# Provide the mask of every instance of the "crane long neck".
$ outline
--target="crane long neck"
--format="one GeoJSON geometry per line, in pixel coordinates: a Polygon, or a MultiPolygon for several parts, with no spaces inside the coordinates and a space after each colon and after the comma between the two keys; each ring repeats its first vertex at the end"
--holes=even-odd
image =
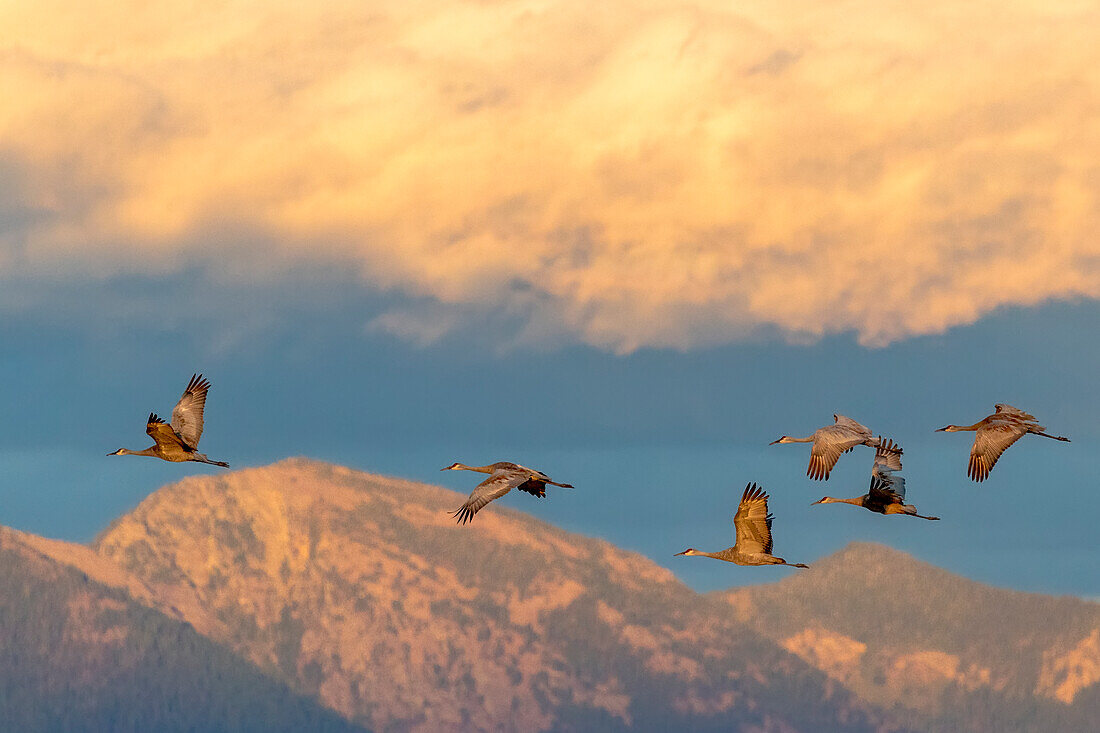
{"type": "Polygon", "coordinates": [[[483,466],[467,466],[464,464],[460,464],[461,469],[484,473],[491,474],[495,471],[491,465],[483,466]]]}
{"type": "Polygon", "coordinates": [[[811,436],[803,438],[787,437],[781,442],[790,443],[810,443],[814,442],[815,438],[812,434],[811,436]]]}
{"type": "Polygon", "coordinates": [[[844,503],[859,506],[863,506],[863,501],[864,497],[841,498],[826,496],[820,501],[814,503],[844,503]]]}
{"type": "Polygon", "coordinates": [[[155,445],[140,451],[133,451],[125,449],[120,455],[126,455],[143,456],[158,457],[157,452],[157,446],[155,445]]]}

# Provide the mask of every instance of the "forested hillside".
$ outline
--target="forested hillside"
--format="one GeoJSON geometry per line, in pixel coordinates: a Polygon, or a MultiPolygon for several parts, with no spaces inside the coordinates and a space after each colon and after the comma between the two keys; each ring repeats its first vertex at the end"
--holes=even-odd
{"type": "Polygon", "coordinates": [[[306,697],[295,694],[225,648],[198,634],[192,627],[134,601],[126,591],[100,584],[76,569],[62,565],[21,541],[20,534],[0,529],[0,719],[4,731],[255,731],[350,733],[361,730],[306,697]]]}

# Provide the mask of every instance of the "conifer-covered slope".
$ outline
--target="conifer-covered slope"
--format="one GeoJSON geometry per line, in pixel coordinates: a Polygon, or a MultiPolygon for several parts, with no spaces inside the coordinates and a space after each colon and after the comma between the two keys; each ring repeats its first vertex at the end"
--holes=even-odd
{"type": "Polygon", "coordinates": [[[363,730],[264,674],[229,650],[200,635],[190,625],[136,601],[130,589],[137,581],[94,557],[86,548],[45,540],[0,527],[0,728],[6,731],[277,731],[296,732],[306,730],[345,733],[363,730]],[[69,557],[62,562],[41,551],[41,546],[69,557]],[[76,568],[70,562],[83,562],[91,573],[76,568]],[[92,578],[105,575],[106,584],[92,578]]]}

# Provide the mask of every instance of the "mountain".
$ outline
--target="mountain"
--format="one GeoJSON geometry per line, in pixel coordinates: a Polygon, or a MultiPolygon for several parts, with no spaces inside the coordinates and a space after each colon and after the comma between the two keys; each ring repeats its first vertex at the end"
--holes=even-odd
{"type": "Polygon", "coordinates": [[[300,731],[355,725],[377,730],[557,730],[932,731],[1091,731],[1100,717],[1100,605],[1076,599],[1012,592],[972,582],[880,545],[855,544],[775,583],[699,595],[649,560],[597,540],[568,533],[497,503],[461,527],[448,515],[465,497],[445,489],[293,458],[271,466],[190,478],[160,489],[102,533],[91,548],[0,530],[0,708],[31,714],[53,699],[78,723],[82,712],[106,721],[206,710],[225,726],[195,723],[194,730],[242,729],[240,708],[300,731]],[[325,719],[314,702],[333,712],[325,719]]]}
{"type": "Polygon", "coordinates": [[[226,649],[197,633],[189,624],[155,608],[164,602],[153,597],[139,580],[84,548],[0,528],[0,720],[7,731],[293,731],[312,730],[345,733],[360,729],[262,673],[226,649]]]}
{"type": "Polygon", "coordinates": [[[1091,730],[1100,718],[1100,606],[1080,599],[1009,591],[970,581],[881,545],[856,543],[814,565],[812,572],[797,574],[776,583],[714,594],[726,600],[740,618],[850,689],[863,699],[893,709],[898,718],[928,730],[957,730],[963,720],[975,729],[1016,730],[1091,730]],[[985,719],[974,719],[984,709],[985,719]]]}
{"type": "Polygon", "coordinates": [[[269,467],[187,479],[159,490],[105,531],[94,543],[95,552],[140,579],[154,596],[191,599],[177,607],[185,615],[201,609],[205,633],[286,684],[360,724],[379,730],[619,730],[871,731],[900,728],[831,678],[735,617],[725,599],[699,596],[649,560],[597,540],[570,534],[496,504],[469,525],[458,527],[449,514],[464,498],[439,488],[295,458],[269,467]]]}

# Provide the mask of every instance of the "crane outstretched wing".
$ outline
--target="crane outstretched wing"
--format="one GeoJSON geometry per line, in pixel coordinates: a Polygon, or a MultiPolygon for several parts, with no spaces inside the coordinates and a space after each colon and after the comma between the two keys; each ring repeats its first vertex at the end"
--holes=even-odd
{"type": "Polygon", "coordinates": [[[882,474],[894,471],[899,471],[902,469],[901,456],[903,452],[900,446],[891,439],[883,440],[880,435],[879,440],[879,444],[876,448],[872,473],[875,474],[882,474]]]}
{"type": "Polygon", "coordinates": [[[734,518],[735,534],[735,545],[740,552],[748,554],[771,554],[772,546],[771,526],[773,517],[768,514],[768,494],[755,483],[750,483],[746,487],[734,518]]]}
{"type": "Polygon", "coordinates": [[[203,416],[205,403],[210,384],[200,373],[192,377],[181,397],[174,408],[172,413],[171,426],[191,449],[196,449],[203,431],[203,416]]]}
{"type": "Polygon", "coordinates": [[[147,433],[161,448],[180,446],[186,450],[190,450],[175,430],[158,417],[155,413],[151,413],[147,421],[147,433]]]}
{"type": "Polygon", "coordinates": [[[999,414],[1017,417],[1018,418],[1029,421],[1036,421],[1037,419],[1033,416],[1020,409],[1004,403],[997,403],[995,406],[995,414],[999,414]]]}
{"type": "Polygon", "coordinates": [[[506,470],[498,470],[476,486],[469,496],[466,502],[452,514],[460,524],[464,524],[472,519],[477,512],[492,501],[506,494],[511,490],[529,481],[530,477],[528,473],[506,470]]]}
{"type": "Polygon", "coordinates": [[[836,425],[865,435],[870,438],[871,434],[870,429],[855,420],[840,414],[834,414],[834,420],[836,425]]]}
{"type": "Polygon", "coordinates": [[[547,482],[543,480],[534,478],[529,478],[515,488],[516,489],[530,494],[539,498],[545,498],[546,494],[545,491],[547,482]]]}
{"type": "Polygon", "coordinates": [[[869,490],[869,496],[872,504],[888,505],[893,504],[904,504],[905,492],[905,478],[898,476],[889,476],[885,478],[874,474],[871,479],[869,490]]]}
{"type": "Polygon", "coordinates": [[[828,480],[830,474],[841,454],[850,450],[855,446],[863,442],[864,438],[854,436],[846,426],[835,425],[825,427],[815,431],[813,444],[807,471],[807,476],[815,480],[828,480]]]}
{"type": "Polygon", "coordinates": [[[976,433],[969,460],[968,475],[973,481],[980,482],[985,480],[1003,452],[1027,432],[1026,427],[1015,421],[1008,420],[990,423],[980,428],[976,433]]]}

